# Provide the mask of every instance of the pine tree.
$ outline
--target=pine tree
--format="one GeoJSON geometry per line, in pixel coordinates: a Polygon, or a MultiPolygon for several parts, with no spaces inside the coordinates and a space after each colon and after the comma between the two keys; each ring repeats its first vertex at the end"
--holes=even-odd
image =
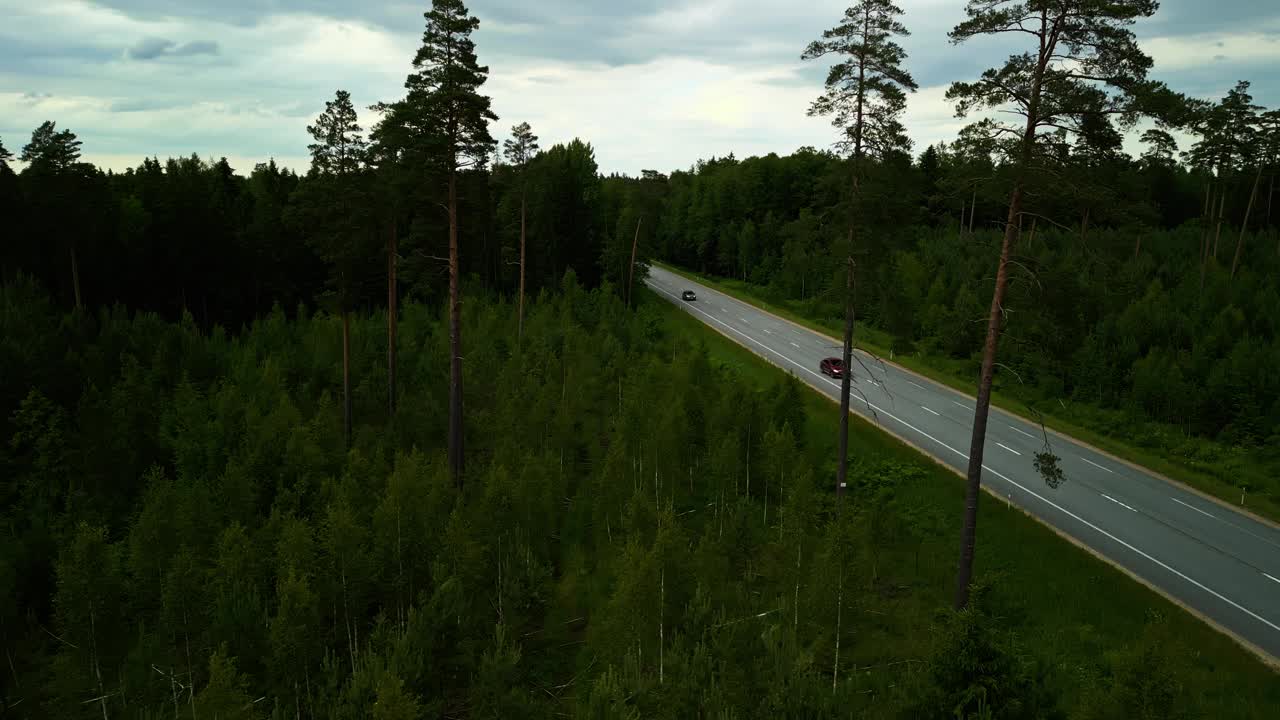
{"type": "Polygon", "coordinates": [[[515,167],[519,174],[520,190],[520,233],[518,311],[517,323],[518,339],[523,337],[523,329],[526,267],[526,210],[527,188],[527,164],[538,152],[537,136],[532,133],[530,126],[526,121],[512,127],[512,138],[503,142],[503,154],[509,163],[515,167]]]}
{"type": "Polygon", "coordinates": [[[834,54],[843,59],[829,69],[824,93],[810,106],[809,115],[832,115],[832,123],[842,134],[838,147],[851,151],[853,163],[848,244],[845,249],[846,283],[844,298],[845,317],[842,352],[842,374],[836,486],[838,495],[843,495],[847,476],[848,433],[854,315],[855,267],[853,255],[858,233],[859,204],[862,199],[861,177],[864,155],[881,158],[909,149],[910,143],[900,119],[905,107],[907,91],[915,91],[916,84],[910,74],[901,67],[907,53],[892,39],[910,34],[897,18],[903,11],[888,0],[861,0],[846,10],[841,24],[823,33],[823,39],[811,43],[801,57],[807,60],[834,54]]]}
{"type": "Polygon", "coordinates": [[[425,14],[426,23],[421,46],[413,60],[415,71],[406,78],[407,97],[388,106],[393,125],[410,128],[410,148],[434,173],[447,178],[447,206],[449,229],[449,297],[450,371],[448,455],[450,469],[456,482],[461,484],[465,463],[463,429],[463,371],[457,181],[460,170],[483,168],[496,144],[488,130],[488,121],[498,119],[490,109],[490,98],[479,92],[488,75],[488,68],[478,64],[471,35],[479,26],[479,20],[471,16],[461,0],[433,0],[432,9],[425,14]]]}
{"type": "Polygon", "coordinates": [[[359,195],[360,175],[367,159],[367,145],[348,91],[338,90],[314,124],[306,128],[316,142],[308,146],[312,159],[310,194],[304,194],[315,232],[310,239],[318,254],[331,266],[337,306],[342,322],[342,369],[344,436],[349,446],[352,432],[352,409],[350,361],[350,310],[355,301],[355,293],[359,275],[356,267],[367,255],[360,241],[364,229],[362,215],[365,205],[359,195]]]}
{"type": "Polygon", "coordinates": [[[998,340],[1002,329],[1010,250],[1017,240],[1023,210],[1024,188],[1035,163],[1045,158],[1044,135],[1057,129],[1078,134],[1086,117],[1117,116],[1125,123],[1136,119],[1140,99],[1157,89],[1145,81],[1152,60],[1140,50],[1130,27],[1136,19],[1152,15],[1158,6],[1155,0],[1042,0],[1026,3],[1009,0],[970,0],[966,8],[967,17],[948,34],[954,44],[989,35],[1031,36],[1031,50],[1011,56],[1001,67],[988,69],[976,82],[955,82],[946,95],[957,103],[957,113],[962,116],[982,109],[1011,110],[1025,121],[1019,126],[985,118],[976,127],[995,139],[1013,167],[1013,179],[983,351],[969,457],[964,519],[955,600],[957,609],[967,606],[972,575],[983,454],[998,340]]]}
{"type": "Polygon", "coordinates": [[[23,174],[37,189],[37,194],[45,196],[54,203],[53,213],[57,216],[49,219],[54,228],[54,234],[64,241],[69,254],[75,303],[77,309],[82,308],[82,298],[76,237],[76,233],[65,228],[67,204],[76,204],[76,194],[70,184],[75,180],[76,171],[82,169],[79,163],[81,142],[71,130],[56,130],[56,122],[46,121],[33,131],[31,140],[23,149],[19,159],[28,165],[23,174]]]}

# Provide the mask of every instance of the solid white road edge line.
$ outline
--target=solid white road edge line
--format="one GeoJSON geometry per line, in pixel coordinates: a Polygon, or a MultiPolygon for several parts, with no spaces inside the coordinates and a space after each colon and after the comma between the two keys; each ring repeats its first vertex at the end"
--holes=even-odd
{"type": "MultiPolygon", "coordinates": [[[[1274,630],[1280,633],[1280,626],[1272,622],[1180,571],[1174,568],[1089,521],[984,464],[982,468],[1049,506],[1140,556],[1194,586],[1215,597],[1274,630]]],[[[812,375],[833,385],[835,383],[717,319],[707,313],[696,308],[691,308],[768,351],[786,360],[812,375]]],[[[871,403],[866,403],[870,407],[939,445],[967,459],[967,455],[871,403]]],[[[664,289],[663,292],[674,298],[677,297],[664,289]]]]}
{"type": "Polygon", "coordinates": [[[1178,498],[1170,498],[1171,500],[1192,510],[1199,513],[1212,518],[1217,519],[1215,516],[1209,513],[1177,499],[1178,498]]]}

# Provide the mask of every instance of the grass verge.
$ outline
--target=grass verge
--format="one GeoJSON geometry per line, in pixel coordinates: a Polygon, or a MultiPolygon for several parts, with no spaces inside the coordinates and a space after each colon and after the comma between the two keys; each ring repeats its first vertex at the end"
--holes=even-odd
{"type": "MultiPolygon", "coordinates": [[[[1232,640],[1173,603],[1075,545],[1020,510],[985,494],[981,495],[977,568],[979,576],[997,577],[996,593],[1003,607],[1012,609],[1005,621],[1024,638],[1026,651],[1041,660],[1050,671],[1051,682],[1068,711],[1084,700],[1110,670],[1111,659],[1141,651],[1175,672],[1194,713],[1214,718],[1271,718],[1280,706],[1280,682],[1274,670],[1232,640]]],[[[915,502],[935,508],[943,522],[935,536],[918,548],[891,538],[877,553],[883,576],[878,585],[883,603],[859,616],[863,640],[850,650],[854,661],[874,665],[890,647],[896,657],[925,656],[929,649],[928,639],[940,609],[950,606],[964,486],[957,475],[856,415],[851,419],[849,446],[852,457],[869,462],[888,460],[922,466],[927,477],[915,502]]],[[[781,370],[652,293],[668,328],[704,342],[713,365],[732,367],[746,381],[763,388],[777,381],[781,370]]],[[[812,454],[834,456],[839,411],[829,398],[805,386],[806,440],[812,454]]]]}
{"type": "MultiPolygon", "coordinates": [[[[1280,500],[1265,495],[1245,496],[1236,485],[1165,455],[1135,445],[1120,438],[1104,434],[1055,414],[1041,410],[1041,418],[1047,428],[1102,450],[1120,460],[1154,472],[1235,509],[1244,511],[1273,523],[1280,523],[1280,500]]],[[[653,262],[658,266],[819,333],[838,338],[844,331],[838,324],[805,317],[786,307],[764,300],[746,283],[729,279],[712,278],[660,262],[653,262]]],[[[953,368],[960,363],[924,356],[897,355],[891,358],[893,363],[969,396],[973,395],[974,379],[960,374],[953,368]]],[[[888,360],[890,356],[888,336],[872,328],[859,326],[855,342],[860,349],[888,360]]],[[[992,401],[995,407],[1024,417],[1028,415],[1026,404],[997,389],[993,390],[992,401]]]]}

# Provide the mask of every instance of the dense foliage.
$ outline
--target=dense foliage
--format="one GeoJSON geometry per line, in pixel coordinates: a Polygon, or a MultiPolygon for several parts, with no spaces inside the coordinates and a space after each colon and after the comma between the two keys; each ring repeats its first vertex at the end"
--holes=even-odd
{"type": "Polygon", "coordinates": [[[719,717],[950,716],[952,708],[999,717],[1054,717],[1095,697],[1086,717],[1111,717],[1118,708],[1196,708],[1161,622],[1121,655],[1089,661],[1087,674],[1047,675],[1055,642],[1034,650],[1018,637],[1027,617],[998,595],[957,616],[940,609],[952,568],[953,494],[918,462],[867,456],[854,468],[852,495],[840,515],[819,479],[831,474],[830,431],[806,432],[813,420],[795,379],[764,384],[720,363],[666,321],[656,299],[629,313],[610,287],[585,292],[570,272],[558,290],[531,304],[519,353],[511,304],[475,293],[464,314],[474,365],[488,369],[486,383],[473,383],[467,413],[470,482],[459,491],[444,463],[447,324],[439,307],[411,303],[402,308],[403,401],[393,424],[385,415],[378,357],[384,318],[359,315],[352,324],[357,423],[353,446],[344,452],[335,394],[340,385],[340,324],[336,315],[271,311],[236,337],[121,309],[67,315],[27,281],[6,284],[0,294],[0,385],[9,415],[1,454],[0,637],[11,669],[0,677],[0,694],[18,717],[297,717],[719,717]]]}
{"type": "MultiPolygon", "coordinates": [[[[1240,233],[1253,176],[1228,186],[1222,231],[1194,217],[1209,179],[1181,166],[1118,158],[1112,164],[1118,193],[1107,196],[1110,217],[1097,209],[1087,218],[1058,194],[1036,194],[1037,217],[1025,219],[1009,296],[1007,330],[996,384],[1028,403],[1208,470],[1251,492],[1280,493],[1280,388],[1274,368],[1280,367],[1280,214],[1268,212],[1260,191],[1249,228],[1240,233]],[[1243,258],[1234,279],[1230,272],[1236,239],[1243,241],[1243,258]],[[1146,212],[1146,224],[1132,219],[1146,212]]],[[[974,172],[957,150],[928,148],[916,163],[876,168],[887,176],[877,231],[866,240],[856,303],[859,321],[886,335],[896,354],[919,353],[966,378],[976,377],[1001,220],[1000,168],[988,166],[983,184],[964,183],[974,172]]],[[[843,265],[836,246],[844,232],[840,190],[845,164],[828,153],[803,150],[788,157],[721,158],[672,175],[656,253],[682,266],[747,282],[758,295],[837,328],[843,315],[843,265]]]]}

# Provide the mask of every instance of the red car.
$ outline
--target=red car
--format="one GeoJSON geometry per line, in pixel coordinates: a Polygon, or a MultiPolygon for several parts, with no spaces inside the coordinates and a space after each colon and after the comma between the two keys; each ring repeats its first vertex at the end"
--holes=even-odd
{"type": "Polygon", "coordinates": [[[829,357],[823,359],[820,363],[820,371],[824,374],[837,379],[842,377],[844,370],[843,362],[840,358],[829,357]]]}

